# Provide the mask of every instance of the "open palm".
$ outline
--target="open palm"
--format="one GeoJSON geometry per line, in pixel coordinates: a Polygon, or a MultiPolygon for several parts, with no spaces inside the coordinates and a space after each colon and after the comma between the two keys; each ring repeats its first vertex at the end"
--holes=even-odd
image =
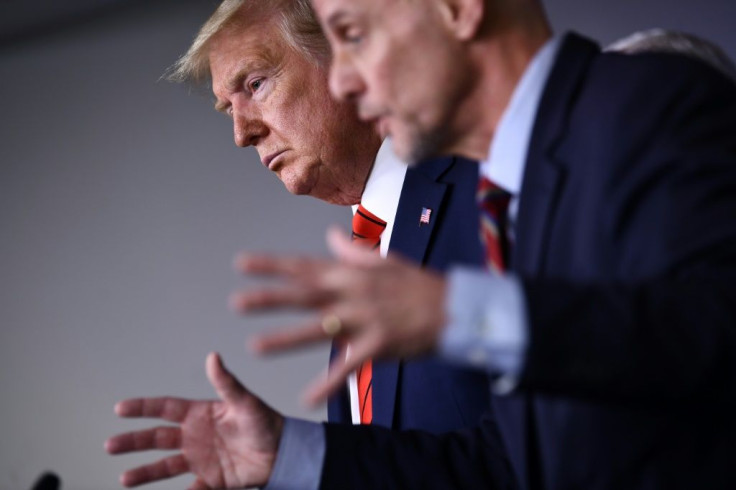
{"type": "Polygon", "coordinates": [[[283,425],[283,417],[249,391],[225,369],[218,355],[210,354],[207,359],[207,375],[221,399],[201,401],[168,397],[128,399],[116,404],[116,413],[122,417],[141,417],[158,418],[178,425],[156,427],[114,436],[105,443],[109,453],[116,454],[153,449],[178,449],[181,453],[125,472],[120,478],[124,486],[135,486],[191,472],[198,478],[190,488],[197,490],[215,488],[237,488],[266,485],[272,469],[283,425]]]}

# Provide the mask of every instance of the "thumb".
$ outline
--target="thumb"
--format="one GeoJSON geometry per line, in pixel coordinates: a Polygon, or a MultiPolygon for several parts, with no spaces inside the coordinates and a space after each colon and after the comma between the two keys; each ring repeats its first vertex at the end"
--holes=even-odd
{"type": "Polygon", "coordinates": [[[354,265],[369,265],[381,260],[379,255],[375,251],[363,246],[353,243],[346,233],[342,231],[339,227],[333,226],[328,229],[326,237],[328,246],[333,255],[341,262],[354,265]]]}
{"type": "Polygon", "coordinates": [[[208,379],[221,399],[225,402],[236,402],[240,401],[249,394],[247,390],[224,366],[221,358],[218,353],[212,352],[207,356],[206,363],[206,371],[208,379]]]}

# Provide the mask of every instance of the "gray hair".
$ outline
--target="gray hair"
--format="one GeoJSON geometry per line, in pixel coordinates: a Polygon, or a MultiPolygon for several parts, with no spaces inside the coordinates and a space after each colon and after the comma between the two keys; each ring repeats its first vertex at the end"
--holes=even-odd
{"type": "Polygon", "coordinates": [[[637,32],[613,43],[604,50],[632,54],[650,52],[657,52],[681,54],[699,60],[708,64],[736,82],[736,66],[720,47],[709,41],[694,35],[677,31],[672,31],[661,29],[653,29],[637,32]]]}
{"type": "Polygon", "coordinates": [[[178,82],[191,82],[195,84],[203,84],[211,79],[209,64],[209,43],[214,36],[228,28],[242,28],[249,13],[273,12],[277,17],[278,27],[286,42],[312,62],[325,65],[330,56],[330,48],[308,0],[261,0],[260,2],[252,0],[224,0],[210,17],[202,26],[188,50],[167,72],[165,76],[168,80],[178,82]]]}

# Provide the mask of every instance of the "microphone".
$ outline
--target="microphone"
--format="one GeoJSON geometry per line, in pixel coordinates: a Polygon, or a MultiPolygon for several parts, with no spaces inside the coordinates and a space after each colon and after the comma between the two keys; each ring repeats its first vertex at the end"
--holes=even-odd
{"type": "Polygon", "coordinates": [[[59,477],[55,474],[51,472],[46,472],[41,475],[32,488],[32,490],[59,490],[61,485],[61,481],[59,477]]]}

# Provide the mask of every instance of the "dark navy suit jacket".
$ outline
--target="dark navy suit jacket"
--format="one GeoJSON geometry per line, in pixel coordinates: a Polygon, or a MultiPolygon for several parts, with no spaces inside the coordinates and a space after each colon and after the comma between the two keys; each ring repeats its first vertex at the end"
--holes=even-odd
{"type": "MultiPolygon", "coordinates": [[[[513,467],[523,489],[736,489],[736,258],[736,88],[729,80],[699,62],[673,55],[640,55],[602,54],[595,44],[576,35],[566,36],[542,97],[531,139],[520,200],[512,269],[522,280],[529,313],[530,343],[517,395],[494,398],[492,405],[513,467]]],[[[505,481],[497,466],[496,427],[490,417],[473,430],[435,436],[421,432],[396,434],[326,425],[327,451],[322,480],[322,488],[498,488],[505,481]]]]}
{"type": "MultiPolygon", "coordinates": [[[[477,165],[471,161],[459,158],[444,157],[431,160],[407,171],[401,194],[389,249],[390,253],[395,253],[432,269],[442,271],[452,264],[479,265],[483,255],[477,232],[478,212],[474,197],[478,176],[477,165]],[[429,224],[420,224],[419,219],[424,207],[431,210],[429,224]]],[[[372,387],[373,399],[373,424],[398,430],[417,429],[438,433],[476,425],[490,404],[489,378],[481,373],[444,362],[434,358],[408,362],[374,362],[372,387]]],[[[351,424],[348,390],[344,390],[328,402],[328,418],[330,422],[351,424]]]]}

